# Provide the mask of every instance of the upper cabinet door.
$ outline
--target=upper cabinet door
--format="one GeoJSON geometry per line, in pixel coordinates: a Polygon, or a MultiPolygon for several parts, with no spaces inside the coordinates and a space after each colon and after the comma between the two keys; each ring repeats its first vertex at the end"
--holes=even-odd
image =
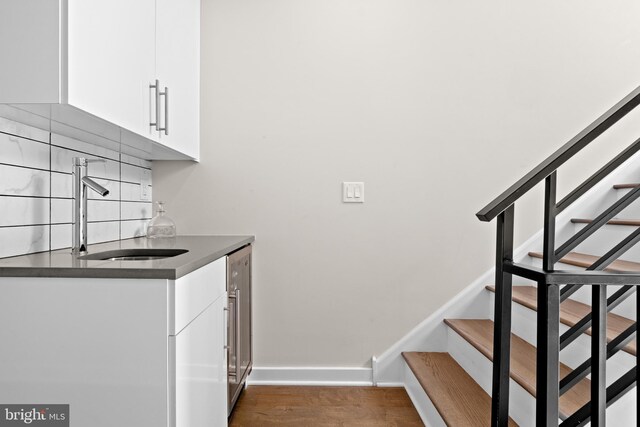
{"type": "Polygon", "coordinates": [[[156,0],[156,74],[161,86],[161,90],[168,89],[168,96],[160,96],[161,108],[161,127],[166,127],[167,131],[160,131],[160,143],[196,159],[199,157],[199,120],[200,40],[200,0],[156,0]]]}
{"type": "Polygon", "coordinates": [[[68,68],[68,99],[62,101],[145,137],[156,140],[158,133],[148,124],[154,120],[155,112],[153,90],[149,87],[155,80],[155,0],[68,0],[67,64],[68,68]]]}

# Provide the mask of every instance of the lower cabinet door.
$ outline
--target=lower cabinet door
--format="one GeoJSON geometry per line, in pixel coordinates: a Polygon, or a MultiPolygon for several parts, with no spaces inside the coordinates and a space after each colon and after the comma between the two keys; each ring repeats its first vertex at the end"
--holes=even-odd
{"type": "Polygon", "coordinates": [[[219,298],[177,334],[175,339],[176,383],[176,427],[219,427],[227,425],[227,365],[225,344],[226,326],[226,314],[224,310],[226,303],[226,294],[219,298]]]}

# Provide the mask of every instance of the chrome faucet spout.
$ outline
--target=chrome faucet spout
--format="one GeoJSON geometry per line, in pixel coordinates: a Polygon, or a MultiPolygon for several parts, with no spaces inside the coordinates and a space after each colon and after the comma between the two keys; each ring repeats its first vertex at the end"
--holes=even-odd
{"type": "Polygon", "coordinates": [[[88,187],[90,188],[103,197],[105,197],[109,194],[109,190],[108,190],[90,178],[86,176],[82,178],[82,182],[88,187]]]}
{"type": "Polygon", "coordinates": [[[88,159],[81,157],[73,157],[73,217],[72,240],[72,254],[77,255],[83,254],[87,252],[87,190],[89,188],[104,197],[108,195],[109,191],[92,179],[87,176],[87,164],[90,162],[104,162],[104,160],[98,159],[88,159]]]}

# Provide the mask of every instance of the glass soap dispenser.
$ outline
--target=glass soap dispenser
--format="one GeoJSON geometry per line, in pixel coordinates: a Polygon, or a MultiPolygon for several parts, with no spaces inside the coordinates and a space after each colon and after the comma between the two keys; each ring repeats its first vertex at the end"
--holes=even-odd
{"type": "Polygon", "coordinates": [[[151,239],[160,238],[171,238],[176,236],[176,229],[174,221],[172,219],[165,215],[164,202],[158,200],[157,205],[157,213],[150,221],[147,228],[147,238],[151,239]]]}

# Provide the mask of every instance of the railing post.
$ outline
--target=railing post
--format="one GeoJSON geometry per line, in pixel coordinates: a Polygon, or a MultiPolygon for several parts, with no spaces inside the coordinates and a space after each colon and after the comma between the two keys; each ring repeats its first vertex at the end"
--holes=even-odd
{"type": "Polygon", "coordinates": [[[559,285],[549,285],[543,282],[538,282],[538,297],[537,339],[536,414],[536,425],[545,427],[558,426],[559,420],[559,316],[560,298],[559,285]]]}
{"type": "Polygon", "coordinates": [[[592,285],[592,314],[591,359],[591,427],[604,427],[606,424],[606,381],[607,341],[606,335],[607,309],[607,297],[605,285],[592,285]]]}
{"type": "Polygon", "coordinates": [[[512,275],[504,270],[504,261],[513,261],[514,204],[497,216],[496,270],[495,283],[496,289],[495,302],[493,350],[494,359],[493,364],[492,405],[491,427],[507,427],[509,418],[509,392],[510,370],[511,320],[512,292],[512,275]]]}
{"type": "Polygon", "coordinates": [[[543,247],[543,264],[542,268],[546,271],[553,271],[556,259],[555,254],[555,223],[557,207],[556,203],[557,171],[555,171],[545,179],[544,224],[543,247]]]}

